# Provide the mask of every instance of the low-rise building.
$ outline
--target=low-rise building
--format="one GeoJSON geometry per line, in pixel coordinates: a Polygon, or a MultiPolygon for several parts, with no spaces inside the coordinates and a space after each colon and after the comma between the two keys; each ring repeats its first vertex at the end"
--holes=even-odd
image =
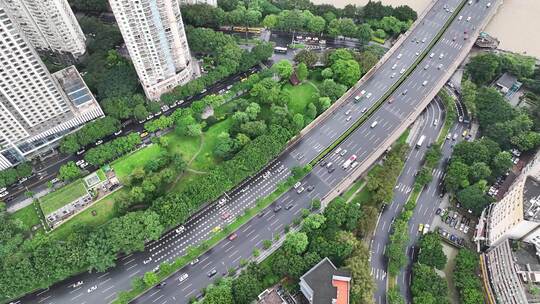
{"type": "Polygon", "coordinates": [[[330,260],[326,257],[302,276],[300,279],[300,290],[306,298],[311,304],[348,304],[349,302],[351,277],[348,271],[337,269],[330,260]]]}
{"type": "Polygon", "coordinates": [[[504,98],[510,99],[514,93],[515,93],[521,88],[522,84],[522,83],[518,81],[517,77],[508,73],[503,73],[496,81],[495,83],[500,92],[506,97],[504,98]]]}

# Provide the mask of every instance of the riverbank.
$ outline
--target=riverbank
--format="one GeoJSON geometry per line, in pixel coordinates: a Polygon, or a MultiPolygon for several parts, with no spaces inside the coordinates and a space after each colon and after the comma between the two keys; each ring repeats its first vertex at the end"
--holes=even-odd
{"type": "MultiPolygon", "coordinates": [[[[524,54],[540,58],[540,39],[530,35],[528,29],[532,30],[536,28],[540,28],[540,19],[536,15],[540,10],[540,1],[536,0],[503,0],[503,3],[494,17],[490,22],[485,30],[486,32],[500,40],[499,48],[505,50],[517,53],[524,54]]],[[[381,0],[384,4],[393,6],[408,5],[420,14],[432,0],[381,0]]],[[[339,7],[343,7],[348,4],[355,4],[361,6],[365,5],[370,0],[312,0],[313,3],[318,4],[329,3],[339,7]]]]}

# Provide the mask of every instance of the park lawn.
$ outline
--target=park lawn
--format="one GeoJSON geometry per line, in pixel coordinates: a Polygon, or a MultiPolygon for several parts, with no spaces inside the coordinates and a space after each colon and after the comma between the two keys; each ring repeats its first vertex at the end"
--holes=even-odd
{"type": "Polygon", "coordinates": [[[343,198],[346,200],[350,199],[360,187],[364,185],[365,181],[363,179],[356,182],[343,194],[343,198]]]}
{"type": "Polygon", "coordinates": [[[97,176],[99,177],[100,181],[104,181],[106,178],[106,176],[103,170],[101,169],[100,169],[96,171],[97,176]]]}
{"type": "Polygon", "coordinates": [[[114,197],[124,190],[121,189],[95,203],[87,209],[76,215],[66,222],[51,232],[52,236],[58,239],[63,239],[72,234],[75,227],[85,227],[94,228],[107,222],[117,216],[114,210],[114,197]],[[92,211],[96,211],[96,215],[92,216],[92,211]]]}
{"type": "Polygon", "coordinates": [[[213,125],[203,134],[204,138],[204,141],[200,151],[199,152],[192,163],[189,167],[196,170],[201,171],[206,171],[212,168],[217,162],[216,158],[214,157],[213,152],[217,144],[217,139],[221,133],[226,132],[227,134],[232,126],[232,119],[227,119],[213,125]]]}
{"type": "Polygon", "coordinates": [[[27,229],[29,232],[31,228],[36,225],[40,224],[39,216],[38,215],[36,210],[35,209],[34,204],[31,204],[19,210],[12,214],[12,218],[17,219],[19,219],[22,223],[26,231],[27,229]]]}
{"type": "Polygon", "coordinates": [[[174,132],[164,135],[169,139],[169,143],[168,150],[173,153],[181,155],[183,159],[187,162],[196,154],[198,150],[200,145],[201,139],[200,137],[194,137],[182,136],[178,135],[174,132]]]}
{"type": "Polygon", "coordinates": [[[55,191],[46,195],[39,199],[41,208],[44,214],[47,215],[80,197],[86,194],[87,192],[86,188],[82,179],[80,179],[72,183],[62,187],[55,191]]]}
{"type": "Polygon", "coordinates": [[[284,90],[288,91],[291,97],[288,106],[289,110],[294,114],[298,113],[303,114],[305,113],[307,105],[312,102],[316,102],[313,97],[317,90],[316,86],[313,83],[307,82],[297,86],[293,86],[289,84],[284,85],[284,90]]]}
{"type": "Polygon", "coordinates": [[[113,162],[112,165],[117,177],[124,183],[126,177],[130,175],[134,169],[138,167],[142,167],[149,161],[155,158],[162,152],[162,148],[159,145],[153,144],[149,146],[139,150],[133,153],[123,157],[113,162]]]}

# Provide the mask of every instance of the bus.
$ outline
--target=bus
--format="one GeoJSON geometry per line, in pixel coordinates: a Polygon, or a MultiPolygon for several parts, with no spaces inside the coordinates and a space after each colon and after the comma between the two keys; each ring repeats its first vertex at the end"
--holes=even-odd
{"type": "Polygon", "coordinates": [[[416,145],[416,148],[420,148],[422,145],[426,137],[424,136],[426,135],[422,135],[418,141],[416,145]]]}
{"type": "Polygon", "coordinates": [[[274,52],[277,53],[286,54],[288,50],[288,49],[284,47],[281,47],[277,46],[279,47],[274,47],[274,52]]]}

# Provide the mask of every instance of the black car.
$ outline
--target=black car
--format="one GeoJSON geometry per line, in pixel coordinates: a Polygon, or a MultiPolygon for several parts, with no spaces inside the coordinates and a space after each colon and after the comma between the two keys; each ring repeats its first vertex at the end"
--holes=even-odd
{"type": "Polygon", "coordinates": [[[310,192],[314,190],[315,186],[311,185],[307,187],[307,191],[310,192]]]}
{"type": "Polygon", "coordinates": [[[207,275],[209,276],[207,277],[212,277],[217,274],[217,270],[215,269],[211,270],[210,273],[209,271],[207,275]]]}
{"type": "Polygon", "coordinates": [[[275,211],[273,212],[279,212],[282,208],[282,206],[280,205],[276,205],[273,210],[275,211]]]}
{"type": "Polygon", "coordinates": [[[442,209],[440,208],[438,208],[435,213],[437,215],[439,215],[441,213],[442,209]]]}
{"type": "Polygon", "coordinates": [[[161,282],[156,286],[156,288],[160,289],[166,285],[168,284],[165,282],[161,282]]]}
{"type": "Polygon", "coordinates": [[[262,211],[256,215],[259,217],[262,217],[266,214],[264,213],[266,212],[262,211]]]}

